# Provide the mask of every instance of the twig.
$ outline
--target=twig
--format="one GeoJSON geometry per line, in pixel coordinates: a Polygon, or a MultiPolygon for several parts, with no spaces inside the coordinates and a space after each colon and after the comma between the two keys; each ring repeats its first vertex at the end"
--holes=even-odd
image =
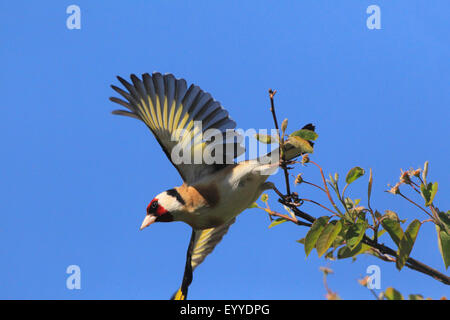
{"type": "Polygon", "coordinates": [[[298,220],[293,218],[288,215],[283,214],[270,210],[269,209],[268,213],[273,216],[279,217],[292,222],[298,225],[306,226],[311,227],[312,225],[312,224],[301,221],[298,220]]]}
{"type": "Polygon", "coordinates": [[[324,189],[321,187],[313,183],[303,180],[302,183],[305,183],[313,186],[321,190],[326,193],[325,189],[324,189]]]}
{"type": "Polygon", "coordinates": [[[330,209],[317,202],[313,200],[302,198],[298,200],[300,200],[310,202],[315,204],[330,212],[334,215],[337,215],[337,213],[336,213],[330,209]]]}
{"type": "Polygon", "coordinates": [[[411,180],[410,182],[411,182],[410,186],[419,194],[421,194],[421,193],[420,191],[416,189],[417,188],[415,187],[420,188],[420,186],[418,186],[415,182],[411,180]]]}
{"type": "Polygon", "coordinates": [[[344,198],[345,192],[348,186],[349,186],[348,182],[344,187],[343,191],[342,192],[342,198],[344,198]]]}
{"type": "Polygon", "coordinates": [[[327,185],[326,180],[324,176],[323,170],[321,166],[320,166],[316,163],[315,162],[310,160],[309,162],[313,164],[319,168],[324,185],[325,190],[329,200],[330,200],[330,202],[338,213],[342,215],[342,214],[339,209],[336,205],[332,198],[327,185]]]}
{"type": "Polygon", "coordinates": [[[289,178],[288,170],[286,166],[285,160],[285,156],[283,151],[284,149],[282,138],[281,138],[277,119],[275,110],[274,101],[274,95],[276,94],[276,90],[269,89],[269,94],[271,106],[271,111],[273,118],[274,123],[276,128],[279,139],[280,156],[281,160],[280,167],[283,169],[285,178],[286,188],[286,197],[290,197],[291,193],[290,189],[289,178]]]}
{"type": "Polygon", "coordinates": [[[398,194],[405,199],[419,208],[423,211],[429,216],[431,217],[429,218],[433,218],[431,214],[422,207],[410,199],[405,196],[399,191],[398,194]]]}

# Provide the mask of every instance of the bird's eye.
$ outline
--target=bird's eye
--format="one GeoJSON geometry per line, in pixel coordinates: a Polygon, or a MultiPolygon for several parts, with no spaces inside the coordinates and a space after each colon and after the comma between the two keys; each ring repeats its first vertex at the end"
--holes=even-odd
{"type": "Polygon", "coordinates": [[[152,202],[148,205],[147,210],[147,214],[155,213],[159,206],[159,205],[157,200],[152,200],[152,202]]]}

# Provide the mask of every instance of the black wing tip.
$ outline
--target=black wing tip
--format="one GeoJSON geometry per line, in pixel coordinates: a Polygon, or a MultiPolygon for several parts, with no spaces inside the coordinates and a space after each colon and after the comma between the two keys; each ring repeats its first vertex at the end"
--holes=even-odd
{"type": "Polygon", "coordinates": [[[313,123],[309,123],[302,128],[303,129],[305,129],[310,130],[315,132],[315,127],[316,129],[315,125],[311,124],[313,123]]]}
{"type": "Polygon", "coordinates": [[[119,98],[115,97],[116,96],[112,96],[110,97],[109,98],[109,99],[111,102],[121,104],[121,102],[125,102],[119,98]]]}
{"type": "Polygon", "coordinates": [[[124,110],[123,110],[117,109],[119,110],[114,110],[110,113],[114,115],[125,116],[133,118],[140,120],[142,120],[136,113],[124,110]]]}
{"type": "Polygon", "coordinates": [[[124,115],[124,113],[127,114],[133,114],[133,113],[126,110],[118,109],[111,111],[111,114],[118,115],[124,115]]]}
{"type": "Polygon", "coordinates": [[[120,82],[126,87],[130,85],[130,83],[126,80],[120,76],[117,76],[117,78],[119,81],[120,82]]]}
{"type": "MultiPolygon", "coordinates": [[[[130,79],[133,81],[131,82],[144,80],[146,78],[161,77],[165,79],[165,78],[169,78],[177,80],[186,82],[187,81],[183,78],[176,78],[172,73],[168,73],[162,74],[161,72],[155,71],[151,73],[146,72],[142,74],[140,79],[136,74],[132,73],[130,75],[130,79]]],[[[123,85],[128,84],[130,83],[122,77],[118,75],[116,75],[116,77],[123,85]]]]}
{"type": "MultiPolygon", "coordinates": [[[[115,85],[111,84],[110,87],[115,91],[119,93],[123,90],[122,89],[115,85]]],[[[111,96],[110,99],[112,98],[111,96]]]]}

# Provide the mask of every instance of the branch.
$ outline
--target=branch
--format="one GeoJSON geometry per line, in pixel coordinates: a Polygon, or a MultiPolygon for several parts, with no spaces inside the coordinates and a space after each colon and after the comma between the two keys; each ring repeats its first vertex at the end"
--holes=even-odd
{"type": "Polygon", "coordinates": [[[284,149],[283,142],[280,133],[274,105],[274,95],[276,94],[276,90],[269,89],[269,94],[271,106],[271,110],[270,108],[272,114],[275,127],[276,128],[279,140],[280,156],[280,167],[283,169],[285,178],[286,188],[286,197],[290,197],[291,193],[290,191],[289,176],[285,161],[285,156],[283,151],[284,149]]]}
{"type": "Polygon", "coordinates": [[[292,222],[298,225],[310,227],[312,226],[312,224],[295,219],[288,215],[283,214],[270,210],[268,212],[270,215],[279,217],[292,222]]]}
{"type": "MultiPolygon", "coordinates": [[[[269,89],[269,94],[271,105],[271,111],[273,118],[274,124],[278,134],[280,150],[280,166],[284,172],[286,188],[286,195],[284,195],[274,187],[274,189],[280,198],[278,201],[292,210],[295,215],[307,221],[305,222],[295,219],[289,216],[278,213],[271,210],[270,214],[286,219],[298,225],[311,227],[316,218],[303,211],[298,208],[301,203],[296,203],[291,201],[293,196],[290,191],[289,174],[284,155],[283,148],[284,148],[279,129],[274,103],[274,95],[276,94],[276,90],[269,89]]],[[[450,285],[450,277],[430,267],[419,261],[409,257],[404,265],[413,270],[426,274],[447,285],[450,285]]],[[[391,259],[385,256],[383,260],[388,261],[395,262],[398,257],[397,252],[391,248],[377,242],[364,235],[363,239],[361,241],[365,244],[376,250],[383,255],[391,255],[391,259]]],[[[317,163],[308,160],[313,164],[319,168],[323,182],[324,188],[314,185],[326,193],[330,202],[338,213],[342,215],[339,209],[333,200],[328,188],[326,180],[324,176],[323,169],[317,163]]],[[[375,229],[375,239],[377,239],[377,232],[375,229]]],[[[424,211],[430,216],[428,212],[419,206],[424,211]]],[[[308,201],[307,199],[303,199],[304,201],[308,201]]],[[[328,210],[332,212],[331,210],[325,207],[328,210]]],[[[404,197],[410,201],[408,198],[404,197]]]]}
{"type": "MultiPolygon", "coordinates": [[[[450,285],[450,277],[444,274],[413,258],[409,257],[406,262],[405,266],[409,268],[428,275],[441,282],[447,285],[450,285]]],[[[364,236],[362,240],[363,243],[371,247],[376,249],[383,254],[387,254],[395,258],[391,260],[384,259],[382,260],[388,261],[395,262],[398,257],[397,252],[389,247],[383,244],[378,243],[366,236],[364,236]]],[[[283,199],[279,199],[278,201],[287,206],[293,211],[295,215],[300,217],[310,222],[310,223],[314,223],[316,219],[310,215],[300,210],[294,203],[288,202],[283,199]]]]}
{"type": "MultiPolygon", "coordinates": [[[[407,267],[409,268],[428,275],[441,282],[447,285],[450,285],[450,277],[447,276],[423,263],[412,258],[408,258],[406,264],[407,267]]],[[[378,249],[381,253],[390,255],[396,258],[398,257],[396,251],[388,247],[383,244],[376,243],[375,241],[371,239],[366,236],[363,237],[362,242],[374,248],[378,249]]]]}

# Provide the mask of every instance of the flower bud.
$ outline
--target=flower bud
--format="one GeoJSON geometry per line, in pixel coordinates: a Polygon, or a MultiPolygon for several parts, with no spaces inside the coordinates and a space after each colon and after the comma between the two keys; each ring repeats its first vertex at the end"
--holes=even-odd
{"type": "Polygon", "coordinates": [[[409,184],[411,184],[411,181],[409,171],[403,172],[402,170],[402,173],[400,177],[400,183],[409,184]]]}
{"type": "Polygon", "coordinates": [[[309,158],[308,154],[304,154],[306,155],[303,155],[301,163],[304,164],[308,163],[309,162],[309,158]]]}
{"type": "Polygon", "coordinates": [[[284,119],[281,125],[281,128],[283,135],[285,131],[286,131],[288,123],[288,119],[286,119],[288,118],[284,119]]]}
{"type": "Polygon", "coordinates": [[[391,187],[391,189],[386,192],[388,192],[395,195],[395,194],[399,194],[400,192],[399,188],[400,184],[401,183],[397,183],[395,186],[391,187]]]}
{"type": "Polygon", "coordinates": [[[301,173],[299,174],[298,174],[295,180],[295,184],[298,185],[296,184],[301,184],[303,182],[302,173],[301,173]]]}

